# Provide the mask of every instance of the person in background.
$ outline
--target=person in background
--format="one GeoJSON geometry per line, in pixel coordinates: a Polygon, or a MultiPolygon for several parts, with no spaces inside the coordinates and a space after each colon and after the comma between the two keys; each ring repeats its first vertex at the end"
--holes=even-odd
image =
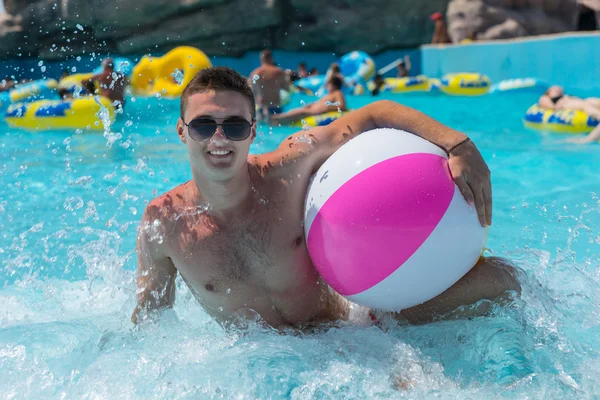
{"type": "Polygon", "coordinates": [[[304,78],[308,76],[309,74],[308,72],[306,63],[302,62],[298,64],[298,69],[297,73],[299,77],[300,78],[304,78]]]}
{"type": "Polygon", "coordinates": [[[564,89],[560,86],[555,85],[548,88],[546,92],[540,97],[538,101],[538,105],[543,108],[550,109],[556,109],[558,101],[565,97],[564,89]]]}
{"type": "Polygon", "coordinates": [[[405,55],[404,60],[399,62],[397,68],[397,77],[399,78],[410,77],[411,67],[410,57],[407,55],[405,55]]]}
{"type": "MultiPolygon", "coordinates": [[[[125,102],[124,97],[127,80],[126,76],[120,72],[115,71],[114,62],[113,58],[105,58],[102,62],[103,71],[95,75],[88,79],[84,79],[81,83],[89,93],[95,83],[98,83],[98,90],[100,95],[105,97],[114,102],[117,108],[123,108],[125,102]]],[[[91,93],[95,92],[94,89],[91,93]]]]}
{"type": "Polygon", "coordinates": [[[442,14],[437,11],[430,16],[430,20],[434,21],[435,25],[434,33],[432,39],[432,44],[440,44],[451,43],[451,41],[447,29],[447,27],[442,14]]]}
{"type": "Polygon", "coordinates": [[[260,59],[261,65],[251,72],[249,80],[252,90],[257,101],[257,120],[264,120],[268,122],[272,115],[281,113],[282,111],[280,92],[282,89],[287,90],[289,89],[288,79],[284,70],[275,64],[271,50],[265,49],[260,54],[260,59]]]}
{"type": "Polygon", "coordinates": [[[341,71],[339,64],[335,62],[330,65],[330,66],[325,76],[325,82],[329,82],[333,77],[337,77],[341,79],[342,83],[344,82],[344,77],[341,71]]]}
{"type": "Polygon", "coordinates": [[[376,75],[374,79],[374,87],[371,91],[371,95],[374,96],[378,95],[385,84],[385,80],[381,74],[376,74],[376,75]]]}
{"type": "Polygon", "coordinates": [[[2,92],[10,90],[14,87],[16,83],[15,80],[9,77],[7,77],[0,81],[0,92],[2,92]]]}
{"type": "MultiPolygon", "coordinates": [[[[538,100],[538,104],[541,108],[555,110],[580,110],[584,112],[590,117],[597,121],[600,121],[600,98],[582,98],[566,95],[562,86],[554,85],[549,88],[538,100]]],[[[600,141],[600,123],[586,137],[578,138],[580,137],[568,139],[567,142],[581,144],[585,144],[600,141]]]]}
{"type": "Polygon", "coordinates": [[[317,68],[315,67],[313,67],[310,71],[309,76],[314,76],[319,75],[319,72],[317,68]]]}
{"type": "Polygon", "coordinates": [[[272,117],[273,124],[289,124],[307,117],[321,114],[332,111],[347,111],[345,98],[341,89],[343,84],[342,80],[338,77],[333,76],[326,86],[328,94],[317,101],[309,104],[272,117]]]}

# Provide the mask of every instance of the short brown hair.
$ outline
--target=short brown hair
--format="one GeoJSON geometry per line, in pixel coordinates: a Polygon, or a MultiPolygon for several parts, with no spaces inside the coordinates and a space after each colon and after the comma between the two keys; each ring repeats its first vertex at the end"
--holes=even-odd
{"type": "Polygon", "coordinates": [[[233,69],[226,67],[212,67],[199,71],[196,75],[189,83],[182,92],[180,100],[180,115],[183,120],[189,96],[209,90],[222,91],[233,91],[238,93],[247,98],[250,104],[252,115],[255,111],[255,98],[247,79],[233,69]]]}

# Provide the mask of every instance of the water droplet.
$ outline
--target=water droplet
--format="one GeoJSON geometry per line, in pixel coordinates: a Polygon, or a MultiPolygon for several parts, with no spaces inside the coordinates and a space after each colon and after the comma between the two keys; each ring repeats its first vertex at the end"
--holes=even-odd
{"type": "Polygon", "coordinates": [[[171,76],[177,82],[177,84],[181,85],[184,79],[184,75],[182,71],[177,68],[176,68],[172,74],[171,75],[171,76]]]}
{"type": "Polygon", "coordinates": [[[229,287],[226,291],[226,293],[228,296],[231,292],[231,290],[229,287]]]}
{"type": "Polygon", "coordinates": [[[76,25],[77,29],[79,29],[81,31],[85,30],[84,29],[82,25],[78,24],[76,25]]]}
{"type": "Polygon", "coordinates": [[[255,74],[252,79],[252,83],[255,84],[256,84],[256,82],[261,78],[256,74],[255,74]]]}
{"type": "Polygon", "coordinates": [[[218,309],[221,313],[222,311],[223,313],[224,309],[223,307],[219,307],[218,309]]]}
{"type": "Polygon", "coordinates": [[[40,67],[43,65],[43,61],[39,61],[38,63],[38,67],[39,65],[40,67]]]}
{"type": "Polygon", "coordinates": [[[133,125],[133,121],[129,120],[124,124],[125,127],[129,127],[133,125]]]}

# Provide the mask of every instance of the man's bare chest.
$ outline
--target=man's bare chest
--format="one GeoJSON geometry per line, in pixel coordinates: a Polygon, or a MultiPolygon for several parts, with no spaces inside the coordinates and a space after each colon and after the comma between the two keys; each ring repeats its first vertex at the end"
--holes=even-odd
{"type": "Polygon", "coordinates": [[[270,292],[285,291],[314,273],[304,242],[303,228],[299,217],[273,209],[262,213],[258,213],[248,220],[221,229],[201,224],[184,229],[179,233],[177,241],[170,244],[173,262],[179,271],[189,283],[200,289],[215,293],[224,292],[233,287],[241,285],[250,286],[270,292]]]}

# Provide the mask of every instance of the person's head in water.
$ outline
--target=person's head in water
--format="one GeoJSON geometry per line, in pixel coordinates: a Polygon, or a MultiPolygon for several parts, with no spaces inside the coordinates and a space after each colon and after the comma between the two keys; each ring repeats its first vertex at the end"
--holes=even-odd
{"type": "Polygon", "coordinates": [[[264,49],[260,54],[260,59],[263,64],[267,64],[270,65],[274,64],[274,61],[272,51],[268,49],[264,49]]]}
{"type": "Polygon", "coordinates": [[[109,72],[113,72],[114,70],[114,61],[113,59],[109,57],[110,58],[105,58],[102,62],[102,66],[104,70],[105,71],[109,72]]]}
{"type": "Polygon", "coordinates": [[[564,89],[560,86],[552,86],[547,89],[547,90],[545,94],[552,99],[560,98],[564,96],[564,89]]]}
{"type": "Polygon", "coordinates": [[[331,93],[337,90],[341,90],[343,83],[341,78],[337,76],[333,76],[328,82],[327,85],[327,89],[328,93],[331,93]]]}
{"type": "Polygon", "coordinates": [[[309,75],[318,75],[319,73],[317,68],[315,67],[313,67],[310,71],[309,75]]]}
{"type": "Polygon", "coordinates": [[[180,118],[177,125],[177,130],[181,141],[186,144],[193,172],[196,178],[214,181],[225,181],[230,180],[245,169],[250,146],[256,136],[255,113],[255,98],[247,79],[234,70],[226,67],[214,67],[199,71],[183,91],[180,100],[180,118]]]}
{"type": "Polygon", "coordinates": [[[341,70],[339,64],[336,62],[335,62],[331,64],[330,67],[331,72],[335,75],[336,74],[340,74],[341,72],[341,70]]]}
{"type": "Polygon", "coordinates": [[[298,73],[302,78],[302,76],[307,74],[307,67],[306,63],[302,62],[301,61],[298,65],[298,73]]]}

